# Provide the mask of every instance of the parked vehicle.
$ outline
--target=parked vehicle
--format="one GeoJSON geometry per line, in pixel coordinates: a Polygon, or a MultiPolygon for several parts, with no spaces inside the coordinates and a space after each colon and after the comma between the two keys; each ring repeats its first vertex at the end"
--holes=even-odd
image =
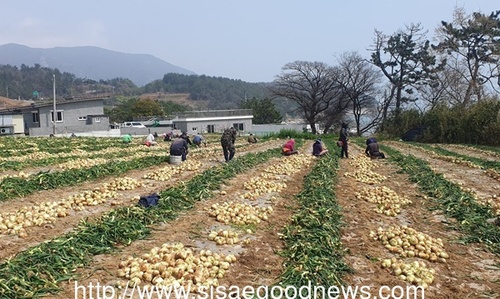
{"type": "Polygon", "coordinates": [[[146,128],[146,126],[140,122],[124,122],[122,126],[123,127],[127,127],[142,128],[146,128]]]}

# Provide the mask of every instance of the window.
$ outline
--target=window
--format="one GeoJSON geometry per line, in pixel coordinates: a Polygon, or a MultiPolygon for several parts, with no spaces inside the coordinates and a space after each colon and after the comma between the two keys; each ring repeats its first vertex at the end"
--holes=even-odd
{"type": "Polygon", "coordinates": [[[77,120],[82,121],[86,121],[87,120],[87,116],[81,116],[77,118],[79,119],[77,120]]]}
{"type": "Polygon", "coordinates": [[[235,123],[234,122],[233,127],[239,131],[243,131],[244,129],[244,124],[242,123],[235,123]]]}
{"type": "Polygon", "coordinates": [[[192,130],[193,131],[197,131],[197,127],[193,127],[192,130]]]}
{"type": "Polygon", "coordinates": [[[39,118],[39,112],[37,111],[32,111],[32,122],[35,123],[39,123],[40,119],[39,118]]]}
{"type": "Polygon", "coordinates": [[[99,117],[95,117],[94,120],[95,123],[100,123],[101,122],[101,118],[99,117]]]}
{"type": "MultiPolygon", "coordinates": [[[[63,111],[61,110],[56,110],[56,122],[63,122],[63,111]]],[[[52,109],[51,111],[51,120],[53,123],[54,119],[54,114],[52,109]]]]}
{"type": "Polygon", "coordinates": [[[215,126],[213,125],[207,125],[207,133],[214,133],[215,131],[215,126]]]}

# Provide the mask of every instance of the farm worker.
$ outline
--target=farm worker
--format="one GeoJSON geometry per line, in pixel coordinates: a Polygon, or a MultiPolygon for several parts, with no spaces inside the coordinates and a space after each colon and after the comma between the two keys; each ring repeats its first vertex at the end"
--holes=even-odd
{"type": "Polygon", "coordinates": [[[206,147],[206,142],[202,135],[199,133],[193,137],[193,144],[198,145],[196,146],[201,146],[201,144],[205,145],[206,147]]]}
{"type": "Polygon", "coordinates": [[[324,155],[328,153],[328,149],[325,147],[320,138],[317,138],[313,145],[313,152],[312,154],[317,157],[323,156],[324,155]]]}
{"type": "Polygon", "coordinates": [[[148,147],[152,145],[156,145],[158,143],[156,143],[154,135],[151,133],[149,133],[144,144],[148,146],[148,147]]]}
{"type": "Polygon", "coordinates": [[[234,144],[236,139],[237,133],[236,129],[233,127],[230,128],[225,130],[222,135],[221,138],[221,144],[223,151],[224,157],[226,162],[232,160],[235,154],[235,148],[234,144]]]}
{"type": "Polygon", "coordinates": [[[258,140],[251,132],[248,138],[248,142],[251,143],[257,143],[258,141],[258,140]]]}
{"type": "Polygon", "coordinates": [[[180,138],[175,139],[171,145],[170,148],[170,155],[175,156],[180,156],[182,157],[182,161],[184,161],[187,159],[188,149],[188,143],[186,139],[184,138],[178,137],[180,138]]]}
{"type": "Polygon", "coordinates": [[[295,141],[292,137],[291,139],[287,141],[284,145],[282,149],[282,154],[287,156],[295,154],[296,154],[300,153],[294,148],[295,144],[295,141]]]}
{"type": "Polygon", "coordinates": [[[341,127],[339,139],[340,143],[337,144],[341,147],[341,152],[340,154],[341,158],[348,158],[348,134],[348,127],[347,123],[343,122],[341,127]]]}
{"type": "Polygon", "coordinates": [[[186,132],[182,132],[182,134],[178,137],[185,139],[189,145],[192,145],[193,144],[190,139],[188,134],[186,132]]]}
{"type": "Polygon", "coordinates": [[[367,146],[365,150],[365,154],[370,157],[371,157],[371,159],[385,158],[385,155],[381,152],[380,152],[378,143],[376,139],[374,138],[370,138],[366,140],[366,144],[367,146]]]}
{"type": "Polygon", "coordinates": [[[172,139],[172,137],[173,133],[171,132],[164,134],[164,141],[171,141],[172,139]]]}
{"type": "Polygon", "coordinates": [[[122,138],[122,142],[128,144],[129,142],[130,144],[132,140],[132,136],[129,134],[125,134],[122,138]]]}

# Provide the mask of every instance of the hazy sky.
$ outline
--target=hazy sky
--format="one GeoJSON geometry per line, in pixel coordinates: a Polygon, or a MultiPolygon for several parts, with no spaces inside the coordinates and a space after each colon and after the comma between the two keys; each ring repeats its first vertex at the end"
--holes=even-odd
{"type": "Polygon", "coordinates": [[[348,51],[357,51],[368,58],[376,28],[386,34],[391,34],[411,23],[420,23],[427,30],[429,40],[442,20],[451,21],[454,6],[464,7],[467,13],[478,11],[488,14],[500,8],[500,2],[496,0],[319,0],[300,1],[294,0],[254,0],[250,1],[226,0],[142,0],[98,0],[73,1],[63,0],[0,0],[2,11],[0,22],[0,44],[17,43],[36,48],[83,46],[95,46],[126,53],[150,54],[201,75],[224,77],[251,82],[271,82],[286,63],[298,60],[319,61],[335,65],[335,55],[348,51]]]}

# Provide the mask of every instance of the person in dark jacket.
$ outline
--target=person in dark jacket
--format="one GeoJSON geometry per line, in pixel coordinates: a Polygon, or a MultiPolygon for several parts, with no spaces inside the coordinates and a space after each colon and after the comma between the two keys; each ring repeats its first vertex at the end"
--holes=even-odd
{"type": "Polygon", "coordinates": [[[251,132],[250,135],[248,137],[247,141],[250,143],[257,143],[258,141],[258,140],[251,132]]]}
{"type": "Polygon", "coordinates": [[[322,140],[318,138],[314,143],[313,146],[313,152],[312,154],[317,157],[323,156],[324,155],[328,153],[328,151],[322,142],[322,140]]]}
{"type": "Polygon", "coordinates": [[[385,158],[385,155],[381,152],[380,152],[378,143],[376,139],[374,138],[370,138],[366,140],[366,144],[367,146],[365,150],[365,154],[370,157],[371,157],[371,159],[385,158]]]}
{"type": "Polygon", "coordinates": [[[237,133],[236,129],[233,127],[230,128],[225,130],[222,135],[221,138],[221,144],[223,151],[224,157],[226,162],[232,160],[235,154],[235,148],[234,144],[236,139],[237,133]]]}
{"type": "Polygon", "coordinates": [[[175,156],[180,156],[182,157],[182,161],[184,161],[187,159],[188,149],[188,143],[186,139],[184,138],[179,137],[173,141],[170,147],[170,155],[175,156]]]}
{"type": "Polygon", "coordinates": [[[348,131],[348,127],[347,123],[343,122],[341,128],[339,136],[339,141],[342,143],[338,145],[341,146],[341,152],[340,154],[341,158],[348,158],[348,135],[349,135],[348,131]]]}
{"type": "Polygon", "coordinates": [[[185,139],[189,145],[192,145],[193,144],[189,137],[189,135],[185,132],[184,132],[178,137],[185,139]]]}

